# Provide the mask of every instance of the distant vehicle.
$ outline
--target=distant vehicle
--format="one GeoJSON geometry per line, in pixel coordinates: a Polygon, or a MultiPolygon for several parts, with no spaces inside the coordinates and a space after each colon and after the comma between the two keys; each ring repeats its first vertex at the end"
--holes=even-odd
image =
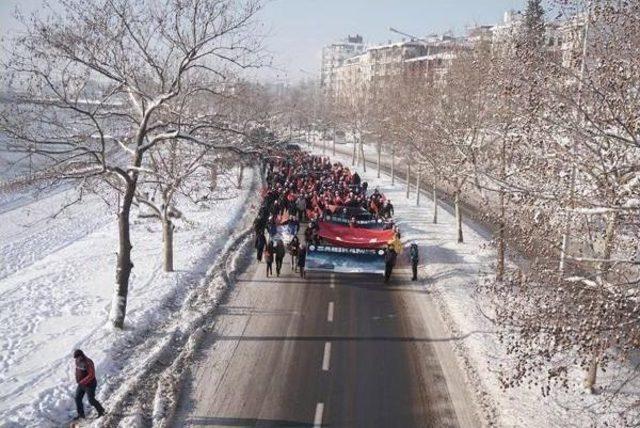
{"type": "Polygon", "coordinates": [[[341,130],[337,130],[336,132],[335,130],[335,143],[338,144],[346,144],[346,136],[345,132],[341,130]]]}
{"type": "Polygon", "coordinates": [[[285,145],[285,149],[287,150],[294,151],[300,151],[301,149],[301,147],[297,144],[292,143],[288,143],[285,145]]]}

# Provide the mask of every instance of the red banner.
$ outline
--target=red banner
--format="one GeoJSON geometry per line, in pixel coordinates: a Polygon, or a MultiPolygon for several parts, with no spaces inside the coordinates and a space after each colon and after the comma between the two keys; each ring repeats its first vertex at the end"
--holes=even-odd
{"type": "Polygon", "coordinates": [[[360,228],[356,228],[323,222],[320,222],[318,234],[323,239],[331,244],[339,246],[355,248],[374,249],[381,248],[385,246],[394,239],[394,230],[381,230],[360,228]]]}

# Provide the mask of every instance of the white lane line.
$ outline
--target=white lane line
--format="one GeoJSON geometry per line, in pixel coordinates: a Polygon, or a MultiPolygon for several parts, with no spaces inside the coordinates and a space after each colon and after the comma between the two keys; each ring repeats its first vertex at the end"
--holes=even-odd
{"type": "Polygon", "coordinates": [[[334,316],[334,302],[332,301],[330,302],[329,303],[327,317],[327,321],[329,322],[333,322],[334,316]]]}
{"type": "Polygon", "coordinates": [[[326,342],[324,348],[324,353],[322,367],[323,371],[328,371],[330,366],[331,348],[331,344],[330,342],[326,342]]]}
{"type": "Polygon", "coordinates": [[[317,404],[314,419],[314,428],[320,428],[322,425],[323,412],[324,408],[324,403],[320,402],[318,403],[317,404]]]}
{"type": "Polygon", "coordinates": [[[333,289],[335,288],[335,275],[332,275],[330,282],[330,288],[333,289]]]}

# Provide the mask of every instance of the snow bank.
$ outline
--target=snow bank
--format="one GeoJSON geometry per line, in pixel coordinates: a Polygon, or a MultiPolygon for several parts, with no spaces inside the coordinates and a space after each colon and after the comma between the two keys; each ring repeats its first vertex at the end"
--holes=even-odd
{"type": "MultiPolygon", "coordinates": [[[[17,208],[0,211],[0,419],[3,426],[61,426],[75,413],[73,398],[74,386],[72,350],[80,347],[94,360],[99,381],[98,398],[102,400],[118,391],[130,373],[134,376],[136,367],[142,369],[163,357],[163,350],[172,352],[173,335],[156,329],[183,308],[186,298],[202,285],[209,269],[222,252],[242,213],[246,210],[250,193],[249,181],[255,184],[256,176],[248,172],[243,191],[236,191],[230,183],[219,185],[224,188],[223,199],[212,202],[207,209],[181,207],[185,220],[177,222],[174,251],[176,272],[166,274],[162,269],[162,227],[155,219],[135,220],[132,226],[133,258],[134,267],[131,277],[125,331],[114,330],[108,320],[113,294],[114,271],[117,243],[117,227],[115,215],[96,197],[87,197],[83,204],[73,205],[55,218],[50,217],[75,197],[72,191],[62,191],[31,201],[17,208]],[[139,345],[146,341],[154,346],[139,349],[139,345]]],[[[122,423],[126,425],[140,423],[140,416],[133,413],[122,423]]],[[[111,402],[105,402],[105,407],[109,410],[111,402]]]]}

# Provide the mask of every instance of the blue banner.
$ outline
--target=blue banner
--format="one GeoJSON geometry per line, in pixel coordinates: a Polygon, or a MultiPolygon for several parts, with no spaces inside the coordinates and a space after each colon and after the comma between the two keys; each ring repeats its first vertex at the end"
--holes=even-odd
{"type": "Polygon", "coordinates": [[[292,224],[287,224],[283,225],[277,226],[269,228],[269,235],[272,240],[282,240],[285,245],[289,244],[293,238],[297,233],[297,227],[292,224]]]}
{"type": "Polygon", "coordinates": [[[379,274],[383,275],[385,266],[383,250],[374,250],[325,246],[318,246],[310,245],[307,250],[305,270],[310,271],[317,271],[343,273],[364,273],[379,274]]]}

